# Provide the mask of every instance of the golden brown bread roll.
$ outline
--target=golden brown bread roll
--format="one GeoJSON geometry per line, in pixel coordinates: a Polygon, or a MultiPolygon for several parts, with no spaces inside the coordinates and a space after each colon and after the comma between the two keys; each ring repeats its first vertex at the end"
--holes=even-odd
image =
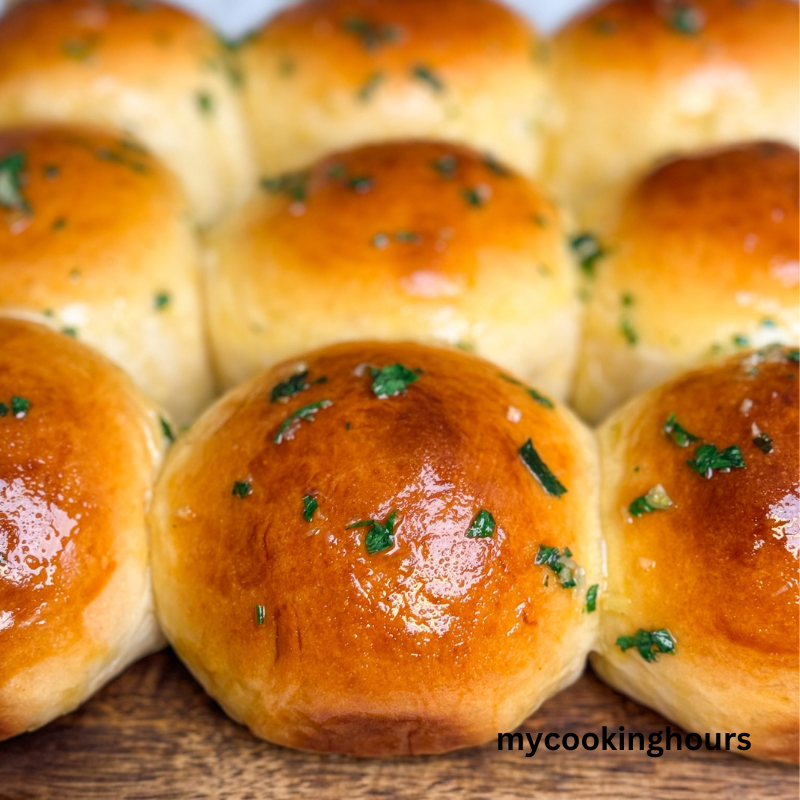
{"type": "Polygon", "coordinates": [[[370,756],[439,752],[480,743],[514,727],[546,698],[579,676],[596,627],[596,614],[586,612],[588,594],[592,606],[601,567],[596,523],[597,477],[593,438],[567,410],[551,405],[486,362],[460,352],[406,343],[351,343],[328,348],[282,364],[238,388],[212,407],[175,446],[160,478],[153,507],[153,564],[158,613],[166,634],[192,672],[228,713],[263,738],[292,747],[370,756]]]}
{"type": "Polygon", "coordinates": [[[695,363],[732,350],[774,342],[795,344],[800,340],[798,210],[799,159],[796,148],[761,141],[683,157],[660,166],[634,186],[623,205],[617,225],[599,247],[606,253],[595,260],[589,286],[592,296],[588,306],[573,401],[581,414],[596,421],[619,403],[695,363]]]}
{"type": "Polygon", "coordinates": [[[241,75],[224,43],[200,20],[162,3],[121,0],[30,0],[13,8],[0,18],[0,127],[47,121],[100,125],[120,130],[144,143],[180,177],[199,222],[207,223],[243,199],[250,190],[255,171],[240,104],[241,75]]]}
{"type": "Polygon", "coordinates": [[[165,444],[158,415],[123,373],[91,349],[40,325],[0,318],[0,533],[0,740],[34,729],[72,710],[133,661],[163,644],[155,619],[149,573],[146,511],[165,444]]]}
{"type": "Polygon", "coordinates": [[[267,180],[259,197],[208,235],[207,305],[212,343],[221,380],[230,387],[266,368],[313,347],[354,339],[412,339],[463,345],[561,398],[571,383],[579,335],[579,304],[575,291],[575,272],[557,209],[537,187],[492,159],[452,144],[410,141],[365,146],[333,155],[302,172],[267,180]]]}
{"type": "Polygon", "coordinates": [[[245,76],[244,94],[260,171],[269,174],[300,168],[333,151],[369,142],[406,137],[430,137],[464,143],[490,152],[526,174],[538,174],[541,156],[540,125],[546,105],[543,69],[544,45],[524,18],[494,0],[406,0],[397,3],[380,0],[305,0],[279,12],[240,49],[245,76]]]}
{"type": "Polygon", "coordinates": [[[799,20],[797,3],[792,0],[615,0],[601,2],[566,25],[553,39],[551,69],[556,108],[549,120],[547,171],[558,194],[568,201],[584,221],[600,222],[613,204],[614,193],[658,158],[703,147],[759,138],[775,139],[797,145],[800,128],[799,20]]]}
{"type": "Polygon", "coordinates": [[[681,376],[643,395],[616,413],[600,429],[603,525],[607,548],[607,590],[601,604],[601,644],[592,666],[615,688],[652,707],[691,732],[749,733],[749,751],[735,742],[734,753],[798,763],[798,565],[800,490],[798,483],[798,351],[776,347],[753,351],[681,376]]]}
{"type": "Polygon", "coordinates": [[[126,138],[82,128],[36,127],[0,131],[0,309],[44,313],[55,327],[83,339],[126,368],[140,386],[183,423],[192,420],[211,398],[212,379],[201,317],[197,247],[187,215],[185,198],[173,176],[142,148],[126,138]]]}

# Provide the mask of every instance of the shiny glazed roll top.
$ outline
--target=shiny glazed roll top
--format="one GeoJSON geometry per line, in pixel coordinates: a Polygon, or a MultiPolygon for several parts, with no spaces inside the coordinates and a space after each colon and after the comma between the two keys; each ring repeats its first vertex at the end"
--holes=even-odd
{"type": "Polygon", "coordinates": [[[195,217],[202,223],[211,222],[245,197],[254,181],[254,168],[240,103],[241,74],[234,61],[235,54],[206,24],[181,10],[150,0],[27,0],[0,16],[0,127],[46,122],[100,125],[120,131],[148,145],[179,177],[190,199],[195,217]]]}
{"type": "Polygon", "coordinates": [[[146,150],[122,134],[108,135],[93,129],[48,126],[0,131],[0,310],[39,314],[56,328],[94,346],[129,372],[136,383],[173,415],[178,423],[190,422],[209,401],[212,393],[212,377],[201,316],[199,289],[199,255],[182,190],[172,175],[146,150]]]}
{"type": "Polygon", "coordinates": [[[800,282],[799,208],[800,162],[796,148],[771,142],[754,142],[677,158],[658,167],[636,184],[625,199],[618,221],[607,236],[578,238],[590,293],[573,398],[578,412],[594,422],[626,399],[702,361],[751,346],[759,347],[772,342],[797,345],[800,341],[800,310],[797,305],[800,282]]]}
{"type": "Polygon", "coordinates": [[[458,345],[492,360],[559,398],[565,395],[572,379],[578,342],[580,306],[576,292],[576,274],[558,210],[537,186],[491,157],[451,144],[417,140],[365,146],[333,155],[305,170],[265,179],[260,196],[209,234],[207,298],[211,338],[222,383],[232,386],[264,369],[311,348],[353,339],[417,340],[458,345]]]}
{"type": "Polygon", "coordinates": [[[608,588],[602,603],[600,649],[591,662],[601,677],[617,689],[654,708],[686,729],[725,747],[727,734],[735,733],[729,749],[744,755],[798,763],[799,692],[798,666],[798,552],[800,537],[798,350],[772,346],[685,374],[637,398],[611,417],[600,430],[603,531],[607,548],[608,588]]]}
{"type": "Polygon", "coordinates": [[[154,506],[154,574],[158,612],[166,634],[194,675],[232,717],[270,741],[298,748],[369,756],[440,752],[482,743],[517,725],[544,700],[579,676],[596,628],[597,587],[601,570],[596,510],[598,478],[592,436],[569,412],[485,362],[460,352],[408,344],[357,343],[334,346],[277,366],[219,400],[177,444],[160,478],[154,506]]]}
{"type": "Polygon", "coordinates": [[[464,143],[490,152],[526,174],[538,174],[541,160],[541,123],[546,107],[544,68],[545,46],[524,18],[494,0],[402,0],[306,0],[281,11],[253,36],[247,37],[240,50],[245,77],[243,89],[260,171],[267,174],[303,167],[332,151],[365,143],[403,137],[429,137],[464,143]]]}
{"type": "Polygon", "coordinates": [[[163,641],[156,622],[150,580],[146,515],[165,444],[160,418],[121,371],[88,347],[37,324],[2,318],[0,326],[0,606],[0,740],[32,730],[73,709],[139,657],[160,647],[163,641]]]}
{"type": "Polygon", "coordinates": [[[659,158],[715,145],[767,138],[797,145],[800,134],[800,23],[797,3],[792,0],[614,0],[599,3],[567,24],[553,38],[550,63],[556,109],[548,119],[547,175],[557,193],[577,210],[584,223],[604,219],[617,192],[659,158]]]}

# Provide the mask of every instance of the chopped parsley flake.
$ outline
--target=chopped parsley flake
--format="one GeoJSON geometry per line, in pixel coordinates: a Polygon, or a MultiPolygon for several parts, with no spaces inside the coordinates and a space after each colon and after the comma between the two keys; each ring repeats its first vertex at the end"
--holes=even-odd
{"type": "Polygon", "coordinates": [[[632,325],[631,321],[627,318],[623,318],[620,324],[620,331],[628,343],[632,346],[637,345],[639,337],[632,325]]]}
{"type": "Polygon", "coordinates": [[[746,467],[739,445],[733,445],[720,452],[715,444],[703,444],[697,447],[694,460],[686,461],[688,465],[702,476],[709,479],[713,476],[714,471],[727,472],[735,468],[741,469],[746,467]]]}
{"type": "Polygon", "coordinates": [[[159,418],[162,433],[165,439],[171,443],[175,441],[174,433],[169,423],[162,417],[159,418]]]}
{"type": "Polygon", "coordinates": [[[264,605],[256,605],[255,609],[256,623],[259,625],[264,625],[265,622],[266,610],[264,605]]]}
{"type": "Polygon", "coordinates": [[[579,261],[579,264],[586,277],[591,278],[595,277],[596,266],[597,262],[607,254],[597,237],[590,233],[586,232],[573,237],[570,241],[570,245],[572,249],[579,261]]]}
{"type": "Polygon", "coordinates": [[[699,438],[682,427],[677,420],[675,413],[671,413],[667,419],[663,427],[664,433],[674,441],[674,443],[680,447],[687,447],[692,443],[699,440],[699,438]]]}
{"type": "Polygon", "coordinates": [[[252,486],[250,482],[246,481],[235,481],[232,488],[232,495],[236,496],[240,498],[244,498],[252,494],[252,486]]]}
{"type": "Polygon", "coordinates": [[[573,588],[577,585],[576,579],[579,568],[572,559],[572,554],[569,548],[565,548],[562,554],[557,547],[549,547],[544,545],[540,545],[534,563],[538,565],[549,567],[557,576],[562,587],[566,589],[573,588]]]}
{"type": "Polygon", "coordinates": [[[586,609],[587,613],[591,613],[595,611],[597,606],[597,602],[598,584],[594,584],[588,588],[586,598],[586,609]]]}
{"type": "MultiPolygon", "coordinates": [[[[294,374],[287,379],[278,383],[272,388],[270,396],[272,404],[281,400],[287,400],[310,388],[311,384],[307,380],[309,373],[308,369],[294,374]]],[[[324,377],[316,380],[315,383],[326,382],[324,377]]]]}
{"type": "Polygon", "coordinates": [[[214,104],[213,97],[209,94],[205,92],[197,92],[196,99],[197,106],[200,112],[205,115],[210,115],[214,109],[214,104]]]}
{"type": "Polygon", "coordinates": [[[6,417],[9,412],[9,406],[5,403],[4,402],[0,402],[0,417],[6,417]]]}
{"type": "Polygon", "coordinates": [[[386,77],[382,72],[373,72],[366,80],[359,90],[357,94],[358,99],[363,102],[369,101],[386,77]]]}
{"type": "Polygon", "coordinates": [[[630,504],[629,511],[633,517],[639,517],[647,513],[668,509],[674,507],[674,503],[668,495],[661,484],[657,484],[644,495],[637,498],[630,504]]]}
{"type": "Polygon", "coordinates": [[[398,32],[394,26],[388,25],[381,25],[371,22],[360,17],[351,17],[343,22],[344,31],[355,34],[360,40],[363,47],[369,51],[374,51],[383,45],[397,40],[398,32]]]}
{"type": "Polygon", "coordinates": [[[495,529],[495,521],[491,513],[485,509],[480,509],[466,533],[467,538],[489,538],[493,536],[495,529]]]}
{"type": "Polygon", "coordinates": [[[680,2],[674,4],[669,13],[669,23],[672,29],[678,33],[685,35],[695,35],[702,31],[704,24],[704,15],[700,9],[689,3],[680,2]]]}
{"type": "Polygon", "coordinates": [[[434,71],[425,65],[417,64],[412,68],[411,73],[412,77],[420,81],[425,83],[437,93],[444,91],[444,85],[440,78],[434,72],[434,71]]]}
{"type": "Polygon", "coordinates": [[[18,419],[25,418],[30,408],[31,404],[29,400],[23,397],[17,396],[13,396],[11,400],[11,410],[14,417],[18,419]]]}
{"type": "Polygon", "coordinates": [[[292,413],[281,425],[274,439],[275,443],[281,444],[285,436],[293,430],[293,426],[301,421],[313,421],[317,412],[322,409],[330,407],[333,403],[328,399],[324,399],[313,403],[309,404],[292,413]]]}
{"type": "Polygon", "coordinates": [[[64,229],[67,225],[67,221],[65,217],[57,217],[53,222],[50,229],[56,232],[64,229]]]}
{"type": "Polygon", "coordinates": [[[375,185],[374,179],[369,176],[356,176],[348,180],[348,187],[358,194],[364,194],[370,191],[375,185]]]}
{"type": "Polygon", "coordinates": [[[22,194],[23,174],[25,169],[26,155],[20,151],[16,151],[0,159],[0,207],[30,213],[31,207],[22,194]]]}
{"type": "Polygon", "coordinates": [[[750,343],[748,337],[740,334],[732,336],[732,341],[735,346],[740,348],[744,348],[748,347],[750,343]]]}
{"type": "Polygon", "coordinates": [[[91,57],[98,43],[97,37],[88,37],[84,39],[78,38],[70,38],[63,42],[62,47],[62,52],[70,58],[80,61],[84,61],[91,57]]]}
{"type": "Polygon", "coordinates": [[[309,177],[307,172],[294,172],[272,177],[261,178],[261,186],[265,191],[276,194],[285,194],[294,202],[305,203],[307,196],[307,186],[309,177]]]}
{"type": "Polygon", "coordinates": [[[170,294],[166,292],[161,292],[156,294],[154,298],[154,305],[157,310],[163,310],[170,304],[171,300],[170,294]]]}
{"type": "Polygon", "coordinates": [[[476,208],[483,207],[490,196],[490,190],[488,186],[482,185],[477,185],[475,186],[466,188],[462,191],[462,195],[469,206],[476,208]]]}
{"type": "Polygon", "coordinates": [[[671,633],[665,629],[650,631],[639,629],[634,636],[620,636],[616,641],[617,646],[624,652],[632,648],[636,648],[642,657],[649,662],[656,662],[658,653],[675,654],[676,641],[671,633]]]}
{"type": "Polygon", "coordinates": [[[768,454],[772,452],[774,448],[773,441],[771,437],[761,431],[754,422],[752,429],[754,436],[752,441],[755,446],[765,454],[768,454]]]}
{"type": "Polygon", "coordinates": [[[394,364],[378,369],[374,367],[370,368],[373,380],[372,390],[379,399],[385,399],[405,393],[409,385],[418,380],[419,373],[411,370],[401,364],[394,364]]]}
{"type": "Polygon", "coordinates": [[[431,164],[432,168],[443,177],[448,179],[454,177],[458,166],[458,161],[455,155],[449,154],[445,154],[435,160],[431,164]]]}
{"type": "Polygon", "coordinates": [[[795,348],[788,351],[786,355],[787,359],[792,362],[796,363],[800,363],[800,349],[795,348]]]}
{"type": "Polygon", "coordinates": [[[314,514],[318,507],[318,502],[316,498],[311,495],[306,495],[302,498],[303,506],[303,517],[307,522],[311,522],[314,514]]]}
{"type": "Polygon", "coordinates": [[[347,530],[363,527],[369,527],[365,539],[365,545],[369,554],[373,554],[388,549],[394,545],[394,526],[397,510],[393,510],[389,515],[386,521],[382,524],[372,519],[360,521],[347,526],[347,530]]]}
{"type": "Polygon", "coordinates": [[[483,160],[484,165],[492,172],[501,177],[507,177],[511,175],[511,171],[491,155],[486,155],[483,160]]]}
{"type": "Polygon", "coordinates": [[[513,377],[500,372],[499,377],[504,380],[516,386],[523,388],[534,401],[546,408],[551,409],[555,407],[553,401],[533,388],[527,386],[513,377]]]}
{"type": "Polygon", "coordinates": [[[528,439],[524,445],[520,448],[519,453],[523,462],[528,468],[547,493],[553,496],[559,497],[568,491],[560,482],[550,470],[538,454],[533,445],[531,439],[528,439]]]}

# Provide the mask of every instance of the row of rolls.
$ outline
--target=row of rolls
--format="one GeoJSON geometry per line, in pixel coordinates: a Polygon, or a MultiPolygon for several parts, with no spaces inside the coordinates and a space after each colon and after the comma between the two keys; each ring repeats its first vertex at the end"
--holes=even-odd
{"type": "Polygon", "coordinates": [[[293,748],[367,756],[430,754],[480,744],[514,728],[582,673],[588,656],[601,679],[696,734],[738,741],[747,756],[798,762],[798,590],[799,350],[776,345],[737,354],[682,374],[628,402],[593,432],[565,407],[486,360],[458,350],[414,343],[358,342],[333,345],[282,363],[227,393],[173,444],[172,427],[123,372],[94,350],[37,322],[0,318],[0,738],[15,736],[70,711],[134,660],[163,646],[163,633],[194,676],[229,715],[269,741],[293,748]]]}
{"type": "Polygon", "coordinates": [[[798,11],[790,0],[615,1],[603,3],[546,40],[508,9],[488,0],[304,0],[238,43],[222,40],[200,21],[162,4],[128,0],[26,0],[0,21],[0,738],[32,729],[75,707],[133,660],[169,641],[212,697],[259,736],[290,747],[368,755],[431,753],[478,744],[515,725],[580,674],[588,657],[607,682],[694,731],[749,732],[754,756],[796,762],[798,753],[798,236],[798,11]]]}

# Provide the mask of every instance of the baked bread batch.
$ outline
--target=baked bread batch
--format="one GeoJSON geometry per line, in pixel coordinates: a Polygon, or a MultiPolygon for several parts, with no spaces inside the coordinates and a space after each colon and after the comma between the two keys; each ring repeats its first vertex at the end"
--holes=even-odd
{"type": "Polygon", "coordinates": [[[226,41],[188,13],[148,0],[25,0],[0,19],[0,739],[32,730],[75,708],[130,663],[168,641],[211,697],[256,735],[289,747],[368,756],[438,753],[482,743],[515,726],[580,675],[588,659],[603,680],[694,733],[750,732],[750,756],[797,763],[800,740],[799,600],[800,496],[798,170],[798,5],[790,0],[613,0],[599,4],[548,39],[495,0],[301,0],[240,41],[226,41]]]}

